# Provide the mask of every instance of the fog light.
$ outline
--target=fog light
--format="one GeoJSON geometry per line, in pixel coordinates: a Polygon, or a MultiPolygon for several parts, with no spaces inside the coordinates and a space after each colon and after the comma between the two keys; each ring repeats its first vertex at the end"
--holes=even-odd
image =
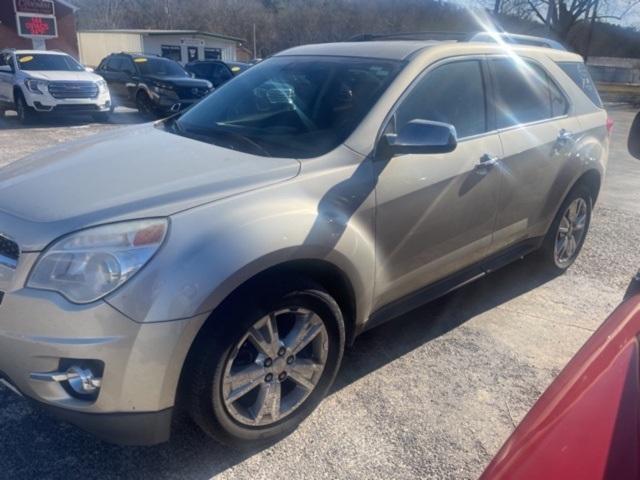
{"type": "Polygon", "coordinates": [[[66,372],[68,384],[72,390],[79,394],[86,395],[90,395],[96,392],[101,387],[101,379],[95,377],[93,373],[90,369],[83,369],[76,366],[72,366],[66,372]]]}
{"type": "Polygon", "coordinates": [[[35,372],[30,375],[31,379],[36,380],[60,383],[70,395],[83,399],[95,399],[101,386],[101,378],[104,367],[101,361],[80,361],[80,364],[72,360],[68,359],[62,361],[58,371],[50,372],[35,372]]]}

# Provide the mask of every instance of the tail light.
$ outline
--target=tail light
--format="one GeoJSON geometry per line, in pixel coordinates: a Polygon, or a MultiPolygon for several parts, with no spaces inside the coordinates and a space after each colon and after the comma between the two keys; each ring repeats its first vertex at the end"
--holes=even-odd
{"type": "Polygon", "coordinates": [[[613,118],[609,117],[608,116],[606,123],[606,127],[609,137],[611,134],[614,126],[614,122],[613,118]]]}

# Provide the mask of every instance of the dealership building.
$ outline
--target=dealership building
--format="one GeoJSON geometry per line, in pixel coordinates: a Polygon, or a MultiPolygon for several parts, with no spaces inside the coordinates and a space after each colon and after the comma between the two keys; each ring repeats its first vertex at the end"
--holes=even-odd
{"type": "Polygon", "coordinates": [[[114,52],[136,52],[157,55],[172,59],[183,64],[196,60],[213,59],[220,59],[234,62],[237,58],[237,50],[242,47],[243,39],[212,33],[193,30],[150,30],[130,29],[128,30],[95,30],[78,32],[78,40],[80,56],[80,61],[87,66],[97,66],[101,59],[114,52]]]}
{"type": "Polygon", "coordinates": [[[39,49],[56,49],[68,53],[77,58],[79,53],[78,48],[75,13],[77,8],[69,2],[61,0],[0,0],[0,48],[39,49]]]}

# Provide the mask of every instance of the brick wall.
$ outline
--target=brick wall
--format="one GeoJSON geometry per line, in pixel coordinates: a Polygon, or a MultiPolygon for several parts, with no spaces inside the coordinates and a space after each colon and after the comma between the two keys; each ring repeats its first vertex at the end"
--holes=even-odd
{"type": "MultiPolygon", "coordinates": [[[[53,39],[46,40],[46,45],[47,49],[55,49],[63,51],[78,59],[78,46],[76,32],[75,16],[73,10],[57,2],[55,2],[55,9],[57,21],[58,37],[53,39]]],[[[0,0],[0,48],[8,48],[29,49],[34,48],[31,39],[24,38],[17,36],[16,17],[12,0],[0,0]]]]}

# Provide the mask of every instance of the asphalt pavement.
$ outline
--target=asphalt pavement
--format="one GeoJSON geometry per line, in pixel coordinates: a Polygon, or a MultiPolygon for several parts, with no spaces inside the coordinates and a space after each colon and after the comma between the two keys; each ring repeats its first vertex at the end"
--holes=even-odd
{"type": "MultiPolygon", "coordinates": [[[[593,331],[620,302],[632,274],[640,268],[640,161],[631,158],[626,151],[626,136],[634,113],[622,106],[609,110],[616,123],[607,177],[583,252],[574,266],[562,277],[550,278],[540,274],[531,258],[515,263],[390,323],[364,334],[347,353],[334,390],[294,434],[267,449],[240,451],[226,448],[205,437],[187,419],[178,419],[171,442],[157,447],[120,447],[103,443],[73,427],[57,422],[0,385],[0,478],[23,479],[101,479],[120,478],[153,479],[183,478],[260,479],[426,479],[431,478],[472,479],[477,477],[534,402],[593,331]]],[[[0,120],[0,166],[47,146],[96,132],[140,121],[135,112],[120,111],[109,124],[87,124],[82,120],[53,120],[27,129],[19,126],[13,116],[0,120]]]]}

